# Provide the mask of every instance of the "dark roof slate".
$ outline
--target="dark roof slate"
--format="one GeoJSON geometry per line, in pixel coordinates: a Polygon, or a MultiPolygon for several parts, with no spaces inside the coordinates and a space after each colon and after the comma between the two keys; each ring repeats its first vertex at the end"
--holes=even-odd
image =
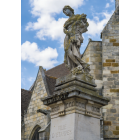
{"type": "Polygon", "coordinates": [[[46,77],[46,81],[48,85],[49,91],[49,92],[52,96],[55,88],[56,81],[56,78],[51,76],[45,75],[46,77]]]}
{"type": "Polygon", "coordinates": [[[31,98],[32,92],[24,89],[21,89],[21,114],[24,114],[24,110],[27,110],[29,103],[31,98]]]}
{"type": "Polygon", "coordinates": [[[66,75],[70,73],[70,70],[66,67],[64,63],[61,64],[49,70],[45,71],[45,75],[52,76],[58,78],[66,75]]]}

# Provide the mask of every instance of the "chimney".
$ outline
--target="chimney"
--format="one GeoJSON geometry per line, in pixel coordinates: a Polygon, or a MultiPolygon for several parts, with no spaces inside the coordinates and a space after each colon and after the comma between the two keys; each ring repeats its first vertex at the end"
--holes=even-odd
{"type": "Polygon", "coordinates": [[[119,0],[116,0],[115,8],[117,8],[119,5],[119,0]]]}

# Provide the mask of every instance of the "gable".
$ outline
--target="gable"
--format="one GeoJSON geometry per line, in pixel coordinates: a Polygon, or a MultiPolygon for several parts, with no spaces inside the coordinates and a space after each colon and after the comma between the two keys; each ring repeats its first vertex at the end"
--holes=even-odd
{"type": "Polygon", "coordinates": [[[110,24],[111,25],[118,23],[119,25],[119,5],[114,12],[110,19],[104,28],[101,33],[101,39],[102,37],[103,32],[104,33],[108,33],[108,29],[109,31],[111,28],[110,24]]]}

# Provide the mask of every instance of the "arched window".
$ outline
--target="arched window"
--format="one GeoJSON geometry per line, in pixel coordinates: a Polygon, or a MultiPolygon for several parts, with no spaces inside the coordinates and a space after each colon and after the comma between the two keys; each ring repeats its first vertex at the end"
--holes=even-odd
{"type": "Polygon", "coordinates": [[[38,132],[41,128],[38,124],[37,127],[36,125],[32,131],[31,135],[30,136],[30,140],[39,140],[39,132],[38,132]]]}
{"type": "Polygon", "coordinates": [[[39,135],[38,130],[39,132],[40,128],[37,128],[34,133],[32,139],[33,140],[39,140],[39,135]]]}

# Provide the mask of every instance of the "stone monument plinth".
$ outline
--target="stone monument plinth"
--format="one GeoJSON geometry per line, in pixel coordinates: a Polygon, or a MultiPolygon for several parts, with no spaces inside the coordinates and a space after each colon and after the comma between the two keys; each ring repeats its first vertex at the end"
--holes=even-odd
{"type": "Polygon", "coordinates": [[[50,140],[100,140],[100,119],[101,115],[100,110],[101,107],[108,104],[109,100],[99,95],[98,91],[94,82],[94,79],[84,73],[85,74],[70,74],[60,78],[56,79],[55,91],[53,95],[42,99],[43,103],[48,106],[51,107],[51,125],[50,140]]]}

